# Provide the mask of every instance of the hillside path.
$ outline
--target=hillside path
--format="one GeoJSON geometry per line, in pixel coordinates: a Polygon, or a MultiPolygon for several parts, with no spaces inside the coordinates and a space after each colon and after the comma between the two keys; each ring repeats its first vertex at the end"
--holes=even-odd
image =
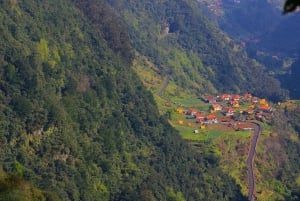
{"type": "Polygon", "coordinates": [[[164,81],[162,87],[158,93],[157,94],[158,96],[162,98],[162,96],[166,89],[169,83],[170,77],[170,75],[166,75],[164,79],[164,81]]]}
{"type": "Polygon", "coordinates": [[[249,177],[249,183],[248,200],[250,201],[254,201],[255,199],[255,177],[253,169],[254,163],[255,152],[259,136],[260,136],[261,132],[261,127],[260,125],[256,123],[252,123],[252,124],[254,127],[253,136],[252,136],[250,148],[248,157],[247,162],[247,166],[249,177]]]}

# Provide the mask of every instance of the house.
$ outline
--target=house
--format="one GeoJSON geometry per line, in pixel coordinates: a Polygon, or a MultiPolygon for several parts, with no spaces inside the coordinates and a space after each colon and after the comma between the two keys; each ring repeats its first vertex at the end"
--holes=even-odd
{"type": "Polygon", "coordinates": [[[186,111],[186,114],[189,115],[193,115],[197,114],[197,110],[195,109],[190,109],[186,111]]]}
{"type": "Polygon", "coordinates": [[[231,99],[231,95],[227,94],[223,94],[220,96],[220,100],[225,101],[229,101],[231,99]]]}
{"type": "Polygon", "coordinates": [[[166,108],[167,107],[171,107],[171,103],[172,102],[168,101],[166,102],[165,103],[166,108]]]}
{"type": "Polygon", "coordinates": [[[267,104],[265,105],[261,105],[259,109],[260,110],[264,112],[271,112],[272,110],[272,108],[267,104]]]}
{"type": "Polygon", "coordinates": [[[205,101],[203,102],[210,103],[215,103],[216,102],[216,98],[214,96],[208,95],[210,96],[206,96],[203,100],[205,101]]]}
{"type": "Polygon", "coordinates": [[[240,102],[236,100],[232,100],[230,103],[232,107],[237,108],[241,107],[240,106],[239,103],[240,102]]]}
{"type": "Polygon", "coordinates": [[[252,98],[252,94],[250,94],[249,92],[244,95],[244,100],[249,102],[249,100],[250,102],[252,98]]]}
{"type": "Polygon", "coordinates": [[[234,109],[232,107],[228,107],[228,109],[227,107],[224,113],[225,113],[225,116],[230,116],[234,115],[234,109]]]}
{"type": "Polygon", "coordinates": [[[212,106],[213,111],[217,112],[215,111],[221,111],[222,110],[222,106],[219,104],[216,103],[212,104],[212,106]]]}
{"type": "Polygon", "coordinates": [[[246,131],[249,130],[253,130],[254,129],[253,126],[249,125],[251,124],[243,123],[238,123],[236,126],[236,130],[242,130],[246,131]]]}
{"type": "Polygon", "coordinates": [[[210,114],[206,116],[205,119],[205,123],[209,123],[207,124],[212,123],[218,123],[218,121],[215,115],[214,114],[210,114]]]}
{"type": "Polygon", "coordinates": [[[260,102],[259,100],[260,105],[267,105],[267,103],[266,99],[260,99],[260,102]]]}
{"type": "Polygon", "coordinates": [[[256,113],[255,117],[259,120],[263,119],[263,113],[261,112],[257,112],[259,113],[256,113]]]}
{"type": "Polygon", "coordinates": [[[180,120],[178,122],[179,125],[183,125],[184,123],[184,121],[180,120]]]}
{"type": "Polygon", "coordinates": [[[236,95],[232,95],[232,101],[238,101],[236,102],[240,101],[240,96],[235,94],[236,95]]]}
{"type": "Polygon", "coordinates": [[[200,123],[203,124],[205,120],[205,115],[202,113],[198,113],[196,114],[195,115],[196,119],[196,123],[200,123]]]}
{"type": "Polygon", "coordinates": [[[202,113],[197,113],[194,115],[196,119],[204,119],[205,117],[206,116],[202,113]]]}
{"type": "Polygon", "coordinates": [[[179,114],[183,114],[184,113],[184,109],[182,108],[177,108],[177,110],[176,110],[179,114]]]}
{"type": "Polygon", "coordinates": [[[258,103],[259,100],[258,97],[252,97],[252,102],[254,103],[258,103]]]}

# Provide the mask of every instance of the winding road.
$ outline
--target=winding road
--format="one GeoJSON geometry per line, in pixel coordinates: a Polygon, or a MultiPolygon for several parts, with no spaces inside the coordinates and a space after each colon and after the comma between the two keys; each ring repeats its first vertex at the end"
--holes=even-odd
{"type": "Polygon", "coordinates": [[[251,142],[249,153],[247,161],[247,166],[249,177],[249,183],[248,200],[250,201],[254,201],[255,199],[255,178],[253,169],[254,163],[254,159],[256,146],[258,141],[258,139],[261,133],[261,127],[260,125],[256,123],[252,123],[252,124],[254,127],[253,136],[251,142]]]}
{"type": "MultiPolygon", "coordinates": [[[[262,130],[260,125],[257,123],[251,122],[252,126],[254,127],[253,134],[251,141],[249,153],[247,160],[247,166],[249,178],[248,201],[255,201],[255,183],[254,166],[254,162],[255,152],[259,136],[260,136],[262,130]]],[[[159,97],[163,98],[162,96],[167,87],[169,83],[170,77],[170,75],[166,75],[161,89],[157,94],[159,97]]]]}
{"type": "Polygon", "coordinates": [[[168,75],[165,76],[163,84],[160,90],[157,94],[158,96],[162,98],[162,96],[166,89],[169,83],[170,77],[169,73],[168,75]]]}

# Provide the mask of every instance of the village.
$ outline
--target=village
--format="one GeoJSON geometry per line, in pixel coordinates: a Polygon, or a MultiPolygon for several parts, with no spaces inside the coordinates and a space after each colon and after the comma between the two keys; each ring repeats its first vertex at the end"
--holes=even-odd
{"type": "Polygon", "coordinates": [[[264,122],[270,120],[272,113],[273,109],[265,99],[256,97],[249,93],[243,95],[233,94],[222,94],[217,96],[207,95],[199,99],[199,101],[202,101],[205,105],[207,109],[201,110],[194,108],[185,107],[184,105],[168,101],[165,104],[166,107],[171,107],[173,103],[175,105],[174,109],[177,114],[176,124],[183,126],[188,126],[192,127],[194,133],[199,133],[198,129],[206,129],[209,125],[216,124],[220,124],[224,126],[230,127],[234,130],[252,130],[253,128],[249,122],[258,121],[264,122]]]}

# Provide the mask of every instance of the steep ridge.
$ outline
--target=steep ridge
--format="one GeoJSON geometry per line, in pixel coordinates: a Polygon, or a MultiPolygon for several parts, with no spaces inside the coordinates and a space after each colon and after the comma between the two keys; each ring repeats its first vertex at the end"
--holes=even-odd
{"type": "Polygon", "coordinates": [[[26,0],[22,1],[0,1],[1,30],[0,51],[0,164],[6,173],[0,174],[0,200],[119,200],[247,200],[241,194],[239,188],[231,178],[222,173],[218,165],[218,159],[212,156],[198,155],[181,139],[177,133],[158,112],[152,96],[145,88],[130,66],[132,58],[131,47],[126,37],[126,31],[119,23],[117,27],[115,22],[123,22],[103,1],[43,1],[26,0]],[[34,190],[22,191],[24,196],[16,196],[22,181],[26,181],[20,187],[34,190]],[[28,182],[40,190],[31,187],[28,182]],[[13,176],[1,176],[8,174],[13,176]]]}

